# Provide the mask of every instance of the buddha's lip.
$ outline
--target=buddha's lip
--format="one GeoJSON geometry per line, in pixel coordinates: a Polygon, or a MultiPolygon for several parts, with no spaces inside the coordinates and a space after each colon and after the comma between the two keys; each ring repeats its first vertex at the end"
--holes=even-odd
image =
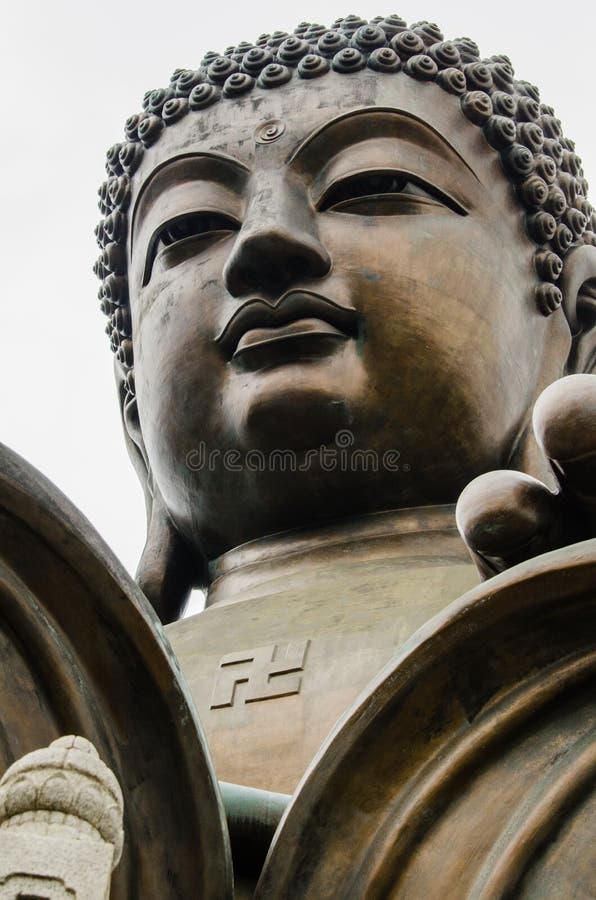
{"type": "Polygon", "coordinates": [[[285,325],[297,320],[311,318],[321,319],[353,338],[356,334],[360,315],[355,309],[338,304],[316,293],[305,290],[292,290],[283,295],[273,304],[261,299],[251,299],[238,308],[215,339],[215,343],[223,349],[227,356],[232,357],[241,338],[249,331],[256,328],[272,328],[285,325]]]}

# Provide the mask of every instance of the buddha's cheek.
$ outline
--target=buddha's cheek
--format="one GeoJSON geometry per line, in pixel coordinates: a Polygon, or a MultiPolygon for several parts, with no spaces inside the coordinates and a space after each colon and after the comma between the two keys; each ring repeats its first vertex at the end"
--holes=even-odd
{"type": "Polygon", "coordinates": [[[362,355],[370,391],[365,412],[367,428],[393,432],[395,439],[412,445],[412,451],[420,452],[423,446],[440,445],[462,465],[462,454],[471,461],[495,464],[508,449],[528,410],[539,379],[540,361],[535,357],[536,331],[545,325],[533,302],[534,277],[530,256],[512,233],[496,236],[493,224],[480,216],[460,216],[441,212],[416,216],[375,218],[343,217],[333,250],[334,278],[344,277],[349,284],[352,302],[363,314],[365,323],[362,355]]]}

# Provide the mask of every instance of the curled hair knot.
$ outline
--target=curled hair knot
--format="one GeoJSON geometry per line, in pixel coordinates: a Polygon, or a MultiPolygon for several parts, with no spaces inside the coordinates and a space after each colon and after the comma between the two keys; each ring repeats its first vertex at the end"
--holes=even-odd
{"type": "Polygon", "coordinates": [[[461,95],[465,93],[467,88],[465,76],[462,70],[455,68],[448,68],[438,72],[437,78],[437,82],[443,89],[449,93],[457,95],[461,95]]]}
{"type": "Polygon", "coordinates": [[[348,73],[360,70],[366,65],[366,59],[360,51],[352,47],[347,47],[341,50],[333,57],[332,66],[335,71],[343,73],[348,73]]]}
{"type": "Polygon", "coordinates": [[[191,70],[187,69],[181,71],[178,77],[172,84],[176,97],[188,97],[195,86],[201,83],[205,80],[205,74],[200,70],[191,70]]]}
{"type": "Polygon", "coordinates": [[[570,173],[560,172],[558,179],[558,184],[565,196],[568,205],[573,205],[574,202],[579,193],[580,186],[578,182],[570,173]]]}
{"type": "Polygon", "coordinates": [[[108,150],[106,156],[106,170],[109,175],[120,175],[123,171],[119,156],[122,145],[120,142],[111,146],[108,150]]]}
{"type": "Polygon", "coordinates": [[[159,116],[166,101],[175,95],[171,88],[167,88],[165,89],[159,89],[151,91],[147,100],[147,111],[154,115],[159,116]]]}
{"type": "Polygon", "coordinates": [[[547,116],[540,116],[539,121],[542,130],[545,136],[554,139],[559,140],[562,134],[562,131],[560,121],[553,116],[545,115],[547,116]]]}
{"type": "Polygon", "coordinates": [[[563,216],[563,222],[572,233],[574,241],[579,240],[586,229],[588,222],[587,218],[584,213],[574,207],[568,207],[563,216]]]}
{"type": "Polygon", "coordinates": [[[474,41],[466,37],[455,39],[453,42],[460,54],[463,63],[471,63],[479,60],[480,56],[478,45],[474,41]]]}
{"type": "Polygon", "coordinates": [[[379,26],[366,25],[359,28],[353,35],[350,43],[362,52],[369,53],[378,48],[386,46],[386,36],[384,31],[379,26]]]}
{"type": "Polygon", "coordinates": [[[567,207],[567,201],[565,195],[561,189],[555,185],[551,185],[549,188],[548,194],[544,204],[544,209],[557,219],[561,218],[567,207]]]}
{"type": "Polygon", "coordinates": [[[291,77],[291,69],[278,63],[273,63],[266,66],[261,72],[258,78],[257,84],[264,88],[274,88],[289,81],[291,77]]]}
{"type": "Polygon", "coordinates": [[[424,54],[419,54],[409,58],[404,65],[404,70],[413,77],[420,80],[430,80],[434,79],[438,72],[438,66],[431,56],[424,54]]]}
{"type": "Polygon", "coordinates": [[[530,236],[534,239],[537,244],[541,245],[550,241],[553,237],[557,228],[557,224],[553,216],[543,210],[527,217],[527,225],[530,236]]]}
{"type": "Polygon", "coordinates": [[[130,141],[139,141],[138,132],[138,127],[142,119],[142,115],[134,114],[126,120],[124,129],[126,138],[130,141]]]}
{"type": "Polygon", "coordinates": [[[327,59],[314,54],[308,54],[300,60],[297,68],[298,76],[304,78],[313,78],[324,74],[329,70],[330,65],[327,59]]]}
{"type": "Polygon", "coordinates": [[[486,122],[483,128],[485,136],[489,143],[494,149],[501,150],[514,143],[516,136],[516,129],[513,120],[507,117],[499,115],[492,115],[486,122]]]}
{"type": "Polygon", "coordinates": [[[221,55],[213,51],[206,52],[201,61],[200,66],[201,68],[206,70],[213,61],[217,59],[221,55]]]}
{"type": "Polygon", "coordinates": [[[491,98],[495,114],[512,118],[516,117],[517,105],[516,100],[512,95],[500,90],[496,90],[491,94],[491,98]]]}
{"type": "Polygon", "coordinates": [[[317,51],[327,58],[332,58],[335,54],[349,45],[349,42],[345,35],[338,32],[328,31],[319,38],[317,45],[317,51]]]}
{"type": "Polygon", "coordinates": [[[538,104],[540,101],[540,92],[538,87],[526,81],[521,80],[517,84],[517,88],[519,93],[529,98],[534,100],[538,104]]]}
{"type": "Polygon", "coordinates": [[[95,227],[94,232],[98,244],[102,250],[109,241],[110,240],[106,237],[105,230],[105,219],[101,219],[95,227]]]}
{"type": "Polygon", "coordinates": [[[575,177],[581,176],[582,172],[581,163],[578,156],[574,152],[567,149],[563,149],[561,164],[562,171],[569,173],[575,177]]]}
{"type": "Polygon", "coordinates": [[[563,155],[563,148],[558,140],[551,138],[545,138],[543,144],[544,153],[549,155],[554,161],[557,166],[561,166],[563,155]]]}
{"type": "Polygon", "coordinates": [[[406,30],[396,34],[390,41],[390,45],[398,55],[402,61],[406,61],[409,57],[425,53],[425,45],[421,37],[410,30],[406,30]]]}
{"type": "Polygon", "coordinates": [[[538,102],[532,98],[524,96],[521,96],[518,101],[517,117],[519,121],[534,122],[539,120],[540,116],[540,108],[538,102]]]}
{"type": "Polygon", "coordinates": [[[325,26],[316,24],[313,24],[307,29],[303,35],[304,40],[310,43],[316,42],[327,30],[325,26]]]}
{"type": "Polygon", "coordinates": [[[267,42],[267,46],[272,49],[276,50],[290,35],[286,32],[282,31],[274,31],[268,38],[267,42]]]}
{"type": "Polygon", "coordinates": [[[526,122],[520,122],[517,127],[517,140],[529,149],[535,154],[539,154],[542,151],[544,143],[544,136],[540,127],[536,123],[526,122]]]}
{"type": "Polygon", "coordinates": [[[350,39],[359,28],[368,24],[366,20],[356,15],[349,15],[340,20],[339,29],[350,39]]]}
{"type": "Polygon", "coordinates": [[[398,56],[391,47],[382,47],[375,50],[371,53],[368,59],[368,66],[372,69],[381,72],[397,72],[401,67],[401,62],[398,56]]]}
{"type": "Polygon", "coordinates": [[[117,208],[112,213],[103,220],[103,229],[105,236],[104,246],[110,242],[120,242],[126,237],[126,216],[121,213],[117,208]]]}
{"type": "Polygon", "coordinates": [[[426,47],[429,47],[433,44],[444,40],[444,36],[439,26],[435,23],[426,21],[422,21],[412,25],[411,27],[412,31],[421,37],[426,47]]]}
{"type": "Polygon", "coordinates": [[[388,40],[396,34],[401,31],[407,30],[407,24],[404,19],[397,15],[390,15],[380,20],[378,24],[383,30],[388,40]]]}
{"type": "Polygon", "coordinates": [[[210,82],[214,84],[221,85],[225,82],[228,77],[239,70],[239,63],[232,59],[224,56],[220,56],[211,62],[207,69],[207,76],[210,82]]]}
{"type": "Polygon", "coordinates": [[[188,98],[189,108],[194,111],[206,108],[213,103],[219,98],[219,89],[211,83],[202,83],[195,86],[192,90],[188,98]]]}
{"type": "Polygon", "coordinates": [[[105,278],[103,285],[103,294],[106,300],[114,305],[123,305],[127,304],[129,300],[127,278],[111,274],[105,278]]]}
{"type": "Polygon", "coordinates": [[[231,97],[242,95],[251,89],[254,83],[254,79],[250,76],[248,74],[237,71],[228,76],[223,86],[223,92],[224,96],[231,97]]]}
{"type": "Polygon", "coordinates": [[[266,66],[274,62],[274,58],[272,52],[266,48],[254,47],[245,54],[242,60],[242,70],[255,78],[262,70],[266,66]]]}
{"type": "Polygon", "coordinates": [[[162,110],[162,117],[165,124],[170,125],[174,123],[184,116],[188,110],[188,100],[184,97],[174,97],[167,101],[166,102],[162,110]]]}
{"type": "Polygon", "coordinates": [[[104,267],[107,272],[118,276],[123,276],[126,272],[126,255],[122,246],[114,241],[106,245],[101,255],[101,259],[104,267]]]}
{"type": "Polygon", "coordinates": [[[511,93],[513,90],[513,70],[510,64],[502,60],[497,59],[491,67],[491,74],[494,85],[497,89],[506,93],[511,93]]]}
{"type": "Polygon", "coordinates": [[[514,143],[500,154],[505,168],[510,178],[515,182],[522,181],[532,173],[534,166],[534,158],[532,152],[526,147],[518,143],[514,143]]]}
{"type": "Polygon", "coordinates": [[[547,184],[551,184],[555,181],[557,174],[557,168],[553,159],[542,152],[535,157],[535,171],[547,184]]]}
{"type": "Polygon", "coordinates": [[[443,41],[431,45],[428,51],[429,55],[433,58],[439,69],[452,68],[459,68],[462,64],[460,53],[453,42],[443,41]]]}
{"type": "Polygon", "coordinates": [[[132,367],[134,363],[133,345],[131,340],[125,338],[121,343],[116,352],[116,358],[122,365],[128,368],[132,367]]]}
{"type": "Polygon", "coordinates": [[[241,63],[244,57],[250,50],[254,49],[254,45],[250,42],[242,41],[234,48],[234,52],[232,53],[232,57],[236,62],[241,63]]]}
{"type": "Polygon", "coordinates": [[[523,204],[531,211],[538,210],[543,207],[549,193],[548,186],[544,180],[536,174],[532,174],[518,186],[518,192],[523,204]]]}
{"type": "Polygon", "coordinates": [[[310,46],[308,42],[297,37],[289,37],[278,47],[277,54],[277,59],[280,64],[295,67],[301,58],[310,53],[310,46]]]}
{"type": "Polygon", "coordinates": [[[138,129],[139,138],[145,148],[151,146],[158,138],[164,125],[162,119],[156,115],[151,114],[144,117],[140,123],[138,129]]]}
{"type": "Polygon", "coordinates": [[[127,210],[130,200],[131,189],[128,175],[124,174],[119,176],[109,179],[108,186],[108,193],[112,209],[117,209],[123,212],[127,210]]]}
{"type": "Polygon", "coordinates": [[[549,250],[543,249],[539,249],[535,256],[535,266],[538,276],[544,281],[556,282],[560,276],[563,268],[563,261],[557,254],[549,250]]]}
{"type": "Polygon", "coordinates": [[[469,91],[481,91],[488,92],[492,90],[493,86],[493,81],[490,69],[487,65],[481,62],[473,62],[464,65],[464,71],[469,91]]]}
{"type": "Polygon", "coordinates": [[[561,306],[563,297],[561,291],[554,284],[543,282],[538,285],[536,289],[536,299],[538,307],[543,315],[547,316],[553,313],[561,306]]]}
{"type": "Polygon", "coordinates": [[[574,242],[574,235],[570,228],[562,222],[556,226],[555,233],[551,239],[551,246],[554,251],[563,257],[574,242]]]}
{"type": "Polygon", "coordinates": [[[463,95],[461,102],[462,111],[466,117],[475,124],[482,125],[490,118],[493,113],[493,109],[491,99],[489,95],[482,91],[470,91],[463,95]]]}
{"type": "Polygon", "coordinates": [[[585,197],[581,196],[577,196],[573,203],[573,207],[583,213],[586,218],[586,222],[588,223],[592,215],[593,211],[592,207],[590,203],[585,197]]]}

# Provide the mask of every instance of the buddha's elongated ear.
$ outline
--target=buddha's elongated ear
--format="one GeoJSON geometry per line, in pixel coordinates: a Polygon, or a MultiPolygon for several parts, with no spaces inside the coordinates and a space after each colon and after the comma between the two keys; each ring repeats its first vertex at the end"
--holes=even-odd
{"type": "Polygon", "coordinates": [[[139,479],[144,493],[147,518],[148,525],[151,516],[152,494],[150,487],[150,469],[140,426],[136,397],[130,393],[126,386],[127,372],[119,361],[114,357],[114,372],[127,452],[139,479]]]}
{"type": "Polygon", "coordinates": [[[155,609],[163,624],[175,621],[183,611],[192,588],[203,584],[204,560],[193,553],[174,525],[158,487],[155,483],[150,468],[141,430],[136,399],[126,388],[125,373],[121,364],[115,360],[115,372],[127,450],[144,490],[147,516],[147,538],[136,573],[137,582],[155,609]]]}
{"type": "Polygon", "coordinates": [[[567,373],[594,373],[596,369],[596,246],[585,245],[570,251],[566,257],[559,285],[563,295],[563,307],[571,327],[573,338],[572,347],[567,366],[567,373]]]}

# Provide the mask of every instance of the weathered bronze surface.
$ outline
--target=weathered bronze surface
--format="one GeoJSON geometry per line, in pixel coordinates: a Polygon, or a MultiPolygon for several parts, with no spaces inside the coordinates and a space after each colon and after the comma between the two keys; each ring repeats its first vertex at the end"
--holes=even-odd
{"type": "Polygon", "coordinates": [[[594,532],[596,222],[576,149],[535,87],[517,79],[506,56],[483,60],[470,39],[447,42],[435,24],[348,17],[329,29],[308,25],[205,57],[197,70],[176,70],[168,87],[145,95],[142,114],[126,121],[126,140],[108,151],[108,179],[100,188],[99,274],[128,448],[147,497],[148,535],[137,578],[167,629],[204,724],[215,773],[164,636],[137,593],[76,517],[8,457],[6,550],[19,619],[6,618],[6,654],[38,711],[27,723],[15,706],[14,680],[7,681],[2,716],[10,759],[65,730],[92,739],[123,783],[130,845],[115,896],[158,898],[231,895],[228,837],[216,777],[224,781],[238,897],[280,898],[584,897],[593,896],[594,666],[594,532]],[[207,611],[175,624],[194,585],[207,588],[207,611]],[[32,611],[43,609],[43,634],[32,611]]]}

